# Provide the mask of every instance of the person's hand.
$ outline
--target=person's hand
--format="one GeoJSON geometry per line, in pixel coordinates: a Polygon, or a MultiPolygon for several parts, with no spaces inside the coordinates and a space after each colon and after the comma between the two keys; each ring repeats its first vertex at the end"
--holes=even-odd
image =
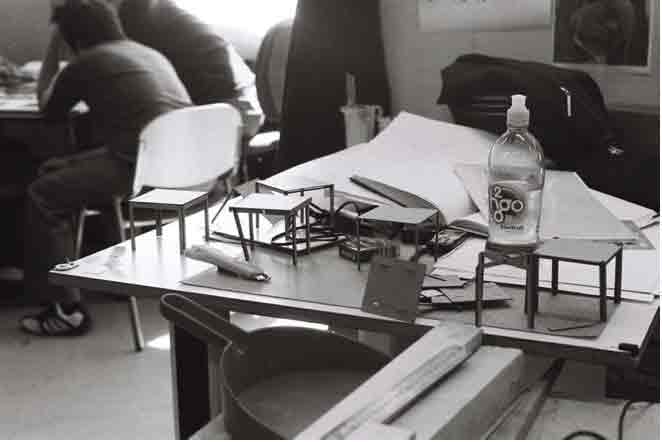
{"type": "Polygon", "coordinates": [[[71,159],[64,157],[53,157],[42,163],[37,172],[39,177],[40,176],[65,168],[71,164],[71,159]]]}

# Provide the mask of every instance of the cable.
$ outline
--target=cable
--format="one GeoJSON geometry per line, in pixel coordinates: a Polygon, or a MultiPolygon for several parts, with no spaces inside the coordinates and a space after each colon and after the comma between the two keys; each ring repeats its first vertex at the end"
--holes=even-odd
{"type": "Polygon", "coordinates": [[[628,410],[633,404],[638,403],[645,403],[650,404],[650,402],[641,400],[628,400],[624,405],[620,414],[618,424],[618,439],[622,441],[624,434],[624,421],[626,414],[628,410]]]}
{"type": "Polygon", "coordinates": [[[571,433],[563,438],[563,440],[572,440],[579,436],[592,437],[593,439],[600,440],[606,440],[607,438],[601,434],[593,431],[585,430],[580,430],[571,433]]]}

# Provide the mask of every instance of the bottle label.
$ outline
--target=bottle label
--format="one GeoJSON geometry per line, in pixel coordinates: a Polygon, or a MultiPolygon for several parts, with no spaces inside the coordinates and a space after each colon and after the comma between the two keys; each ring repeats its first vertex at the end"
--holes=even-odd
{"type": "Polygon", "coordinates": [[[526,213],[526,192],[513,187],[505,186],[501,184],[494,184],[489,187],[489,208],[491,220],[503,229],[512,230],[524,230],[524,220],[526,213]]]}

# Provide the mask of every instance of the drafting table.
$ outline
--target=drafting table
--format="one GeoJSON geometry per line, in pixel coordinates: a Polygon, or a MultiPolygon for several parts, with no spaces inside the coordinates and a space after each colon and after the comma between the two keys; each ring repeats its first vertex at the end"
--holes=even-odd
{"type": "MultiPolygon", "coordinates": [[[[50,272],[50,281],[54,284],[125,295],[158,297],[169,292],[178,292],[194,296],[196,300],[221,313],[231,311],[323,323],[340,328],[359,329],[413,337],[418,337],[426,330],[435,325],[438,321],[423,317],[410,324],[363,312],[359,306],[336,305],[308,300],[305,293],[294,293],[295,299],[220,290],[182,284],[181,280],[214,267],[188,258],[180,254],[178,242],[178,222],[164,226],[162,238],[156,238],[154,231],[138,236],[136,250],[132,252],[129,242],[109,248],[79,260],[79,267],[67,272],[50,272]]],[[[639,357],[618,349],[618,345],[625,340],[644,349],[648,342],[652,322],[658,320],[659,300],[649,304],[624,301],[619,309],[619,316],[613,318],[598,339],[590,340],[557,337],[534,333],[488,327],[484,328],[484,344],[520,348],[529,353],[559,357],[607,365],[630,367],[638,365],[639,357]]],[[[173,372],[173,383],[177,437],[188,437],[209,421],[212,416],[209,405],[217,403],[217,391],[208,387],[217,383],[213,370],[208,370],[208,364],[218,358],[218,353],[179,328],[173,328],[171,332],[173,372]]],[[[202,212],[190,216],[186,223],[187,235],[191,244],[202,243],[204,233],[202,212]]],[[[356,270],[351,261],[346,261],[353,271],[336,279],[356,278],[356,270]]],[[[234,254],[240,246],[215,243],[234,254]]],[[[324,256],[314,253],[309,257],[301,258],[322,260],[318,264],[323,266],[324,256]]],[[[333,259],[338,260],[337,250],[332,249],[333,259]]]]}

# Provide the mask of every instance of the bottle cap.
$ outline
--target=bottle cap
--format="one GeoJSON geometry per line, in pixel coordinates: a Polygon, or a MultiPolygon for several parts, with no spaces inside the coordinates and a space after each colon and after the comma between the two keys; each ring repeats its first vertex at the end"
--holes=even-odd
{"type": "Polygon", "coordinates": [[[526,106],[526,95],[517,95],[511,96],[511,105],[507,112],[507,125],[517,127],[528,127],[529,123],[529,111],[526,106]]]}

